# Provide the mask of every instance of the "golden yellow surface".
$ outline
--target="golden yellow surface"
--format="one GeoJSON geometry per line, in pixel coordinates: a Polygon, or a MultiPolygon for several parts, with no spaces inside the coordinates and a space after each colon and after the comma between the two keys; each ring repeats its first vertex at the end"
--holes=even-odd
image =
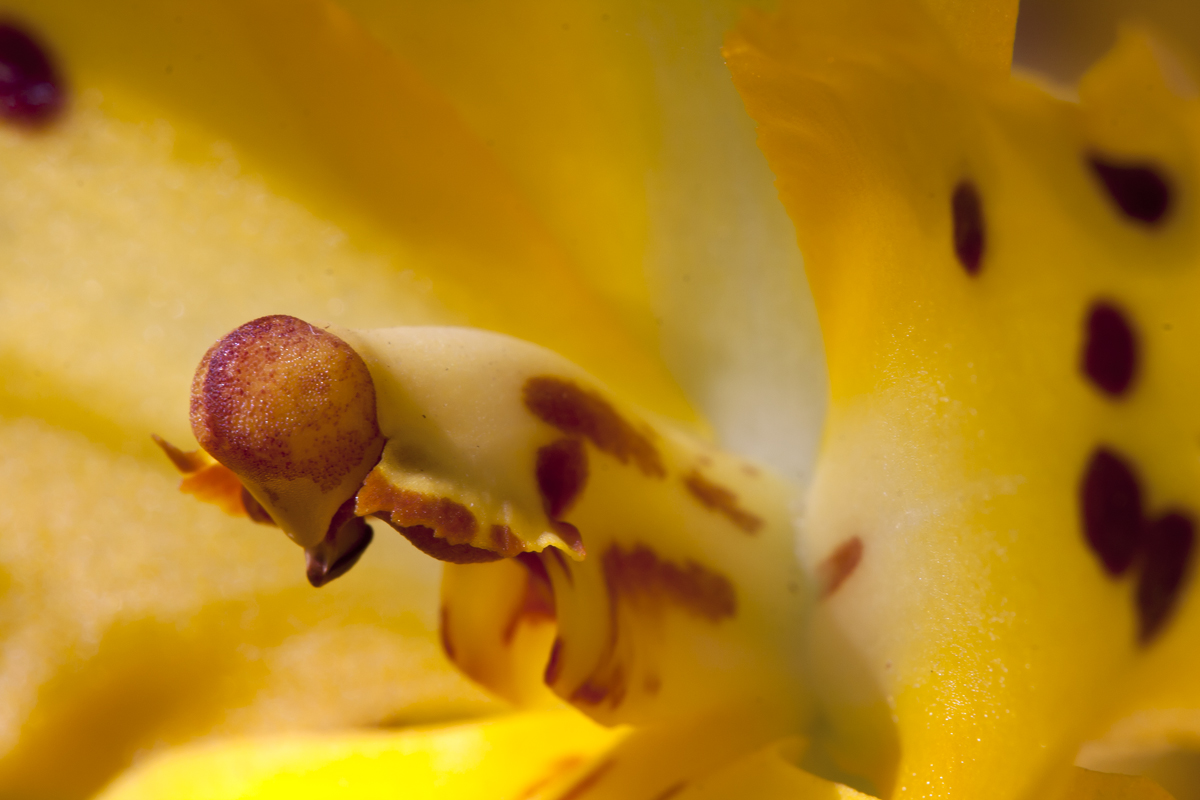
{"type": "Polygon", "coordinates": [[[535,797],[540,791],[569,788],[593,767],[596,754],[621,736],[567,711],[436,729],[416,729],[398,734],[362,733],[334,737],[315,735],[225,743],[176,751],[128,780],[121,780],[99,796],[105,800],[156,800],[169,797],[186,797],[192,800],[240,800],[244,798],[317,798],[367,800],[378,798],[535,797]]]}
{"type": "MultiPolygon", "coordinates": [[[[317,594],[304,583],[300,555],[277,535],[175,493],[176,475],[147,439],[153,430],[186,447],[186,386],[203,349],[240,322],[275,311],[362,327],[461,322],[510,332],[560,351],[640,405],[696,425],[694,413],[656,356],[660,343],[692,398],[743,440],[787,457],[807,447],[824,388],[819,376],[796,388],[814,341],[795,252],[749,139],[750,120],[721,116],[733,90],[703,77],[706,53],[737,20],[737,4],[673,4],[649,14],[635,4],[303,2],[72,2],[9,0],[3,6],[52,46],[73,90],[67,117],[40,135],[0,127],[0,478],[0,795],[83,798],[135,763],[113,797],[394,796],[400,787],[441,797],[520,796],[572,793],[610,739],[580,717],[531,716],[436,730],[360,731],[493,713],[502,708],[452,671],[436,648],[436,569],[394,536],[381,537],[355,571],[317,594]]],[[[1194,225],[1148,240],[1122,224],[1078,170],[1079,141],[1150,150],[1178,169],[1183,213],[1192,213],[1194,105],[1164,93],[1144,48],[1133,42],[1086,87],[1084,112],[1000,76],[1013,21],[1011,3],[975,8],[932,0],[924,5],[950,39],[901,11],[825,16],[796,36],[781,62],[816,74],[819,92],[747,98],[762,111],[846,123],[814,134],[819,156],[800,164],[790,143],[764,139],[811,265],[833,376],[834,407],[801,557],[809,568],[851,530],[868,541],[864,563],[817,621],[812,647],[837,726],[821,732],[827,767],[901,781],[894,796],[1033,796],[1049,785],[1077,798],[1163,797],[1150,781],[1069,770],[1076,745],[1113,723],[1130,743],[1193,741],[1194,596],[1150,651],[1131,648],[1130,581],[1111,585],[1080,547],[1071,498],[1083,454],[1099,434],[1120,436],[1146,478],[1152,509],[1193,497],[1188,320],[1194,225]],[[1084,290],[1120,290],[1140,316],[1169,311],[1174,337],[1152,327],[1144,394],[1115,411],[1076,385],[1074,339],[1084,290]],[[964,165],[980,170],[992,237],[983,280],[967,287],[947,248],[945,180],[964,165]],[[1128,107],[1126,131],[1087,110],[1128,107]],[[944,271],[926,281],[912,278],[926,264],[944,271]]],[[[801,770],[803,742],[735,760],[702,730],[651,731],[615,750],[630,762],[592,797],[664,791],[659,753],[712,771],[673,797],[861,797],[801,770]]]]}
{"type": "MultiPolygon", "coordinates": [[[[1060,783],[1080,743],[1137,709],[1196,708],[1195,653],[1200,637],[1200,604],[1190,582],[1160,636],[1139,645],[1134,596],[1137,570],[1119,580],[1109,577],[1081,530],[1080,487],[1089,457],[1102,442],[1124,454],[1139,475],[1149,519],[1178,508],[1195,520],[1200,497],[1195,449],[1197,372],[1193,358],[1198,281],[1195,192],[1200,106],[1194,96],[1181,96],[1149,40],[1131,34],[1082,81],[1079,104],[1053,98],[1032,84],[971,65],[917,4],[796,4],[773,16],[750,16],[728,45],[727,56],[796,227],[825,335],[832,403],[801,542],[801,558],[814,564],[849,534],[864,538],[863,565],[825,609],[814,633],[836,720],[867,713],[866,727],[848,729],[849,751],[877,740],[894,761],[876,760],[877,780],[904,797],[1039,797],[1060,783]],[[1099,298],[1122,306],[1139,339],[1139,372],[1127,397],[1112,399],[1087,381],[1080,367],[1086,309],[1099,298]],[[1173,206],[1162,225],[1149,227],[1122,216],[1086,163],[1092,153],[1156,164],[1173,187],[1173,206]],[[956,259],[952,241],[950,193],[966,178],[982,197],[986,242],[980,272],[972,277],[956,259]]],[[[1195,737],[1195,712],[1162,720],[1178,736],[1195,737]]]]}

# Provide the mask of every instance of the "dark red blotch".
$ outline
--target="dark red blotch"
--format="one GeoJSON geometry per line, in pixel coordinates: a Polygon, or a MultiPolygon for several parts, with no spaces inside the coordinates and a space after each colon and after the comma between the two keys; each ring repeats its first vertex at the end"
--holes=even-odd
{"type": "Polygon", "coordinates": [[[1125,460],[1102,446],[1094,452],[1087,466],[1081,489],[1081,499],[1085,538],[1108,572],[1115,577],[1123,574],[1132,564],[1142,543],[1142,493],[1136,476],[1125,460]]]}
{"type": "Polygon", "coordinates": [[[951,201],[953,228],[953,241],[955,253],[960,263],[969,275],[977,274],[981,266],[986,240],[982,205],[979,194],[973,183],[964,179],[955,186],[951,201]]]}
{"type": "Polygon", "coordinates": [[[546,513],[551,520],[558,520],[569,509],[585,485],[588,477],[588,460],[583,444],[579,439],[570,438],[558,440],[540,448],[537,453],[536,476],[546,513]]]}
{"type": "Polygon", "coordinates": [[[1145,537],[1144,563],[1137,588],[1136,601],[1139,625],[1139,641],[1145,644],[1155,637],[1174,609],[1186,578],[1194,542],[1194,525],[1190,517],[1180,512],[1170,512],[1149,525],[1145,537]]]}
{"type": "Polygon", "coordinates": [[[1106,190],[1110,198],[1126,216],[1142,224],[1155,225],[1165,218],[1171,206],[1171,189],[1167,181],[1154,165],[1147,163],[1117,163],[1103,156],[1093,155],[1088,158],[1089,165],[1106,190]]]}
{"type": "Polygon", "coordinates": [[[1087,377],[1097,388],[1114,397],[1122,396],[1131,386],[1137,370],[1137,341],[1132,328],[1122,311],[1111,303],[1100,301],[1091,306],[1086,320],[1085,341],[1082,356],[1082,368],[1087,377]]]}
{"type": "Polygon", "coordinates": [[[9,120],[31,125],[39,125],[51,121],[62,109],[64,97],[63,83],[45,47],[19,27],[10,22],[0,22],[0,115],[9,120]]]}

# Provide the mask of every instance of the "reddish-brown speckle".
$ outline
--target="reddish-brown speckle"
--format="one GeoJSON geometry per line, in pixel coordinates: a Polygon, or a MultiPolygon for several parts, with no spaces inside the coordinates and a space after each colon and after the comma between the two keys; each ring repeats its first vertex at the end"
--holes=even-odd
{"type": "Polygon", "coordinates": [[[568,511],[587,482],[588,474],[587,456],[582,442],[575,438],[560,439],[538,449],[536,464],[536,476],[544,507],[548,517],[553,520],[559,519],[568,511]]]}
{"type": "Polygon", "coordinates": [[[627,550],[614,543],[604,555],[602,561],[606,582],[613,600],[622,600],[635,607],[647,605],[655,607],[665,604],[672,605],[692,615],[714,622],[735,615],[737,608],[736,593],[732,582],[719,572],[690,560],[681,565],[662,559],[648,546],[639,544],[627,550]]]}
{"type": "Polygon", "coordinates": [[[365,363],[343,340],[292,316],[270,316],[249,322],[224,337],[205,355],[193,381],[191,407],[192,429],[204,450],[248,480],[261,483],[276,480],[312,479],[321,491],[330,491],[383,447],[377,424],[373,383],[365,363]]]}
{"type": "Polygon", "coordinates": [[[758,533],[764,523],[762,518],[738,506],[738,496],[732,491],[706,478],[698,470],[692,470],[683,480],[690,494],[708,509],[724,516],[737,527],[750,534],[758,533]]]}
{"type": "Polygon", "coordinates": [[[666,473],[661,457],[648,435],[639,431],[616,412],[613,406],[599,394],[586,390],[567,380],[550,376],[529,378],[524,387],[524,404],[534,415],[568,435],[585,437],[599,450],[615,457],[622,463],[633,462],[643,473],[655,477],[665,477],[666,473]]]}
{"type": "Polygon", "coordinates": [[[821,599],[825,599],[834,594],[856,569],[861,560],[863,552],[863,542],[859,536],[853,536],[842,543],[817,566],[818,594],[821,599]]]}

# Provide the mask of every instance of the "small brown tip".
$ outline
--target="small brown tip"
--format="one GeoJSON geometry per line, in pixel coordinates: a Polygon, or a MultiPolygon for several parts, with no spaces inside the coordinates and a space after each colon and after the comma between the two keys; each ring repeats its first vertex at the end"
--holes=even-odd
{"type": "Polygon", "coordinates": [[[306,550],[306,575],[309,582],[314,588],[319,588],[348,572],[358,561],[373,539],[373,530],[361,517],[353,517],[341,525],[336,535],[327,537],[323,542],[306,550]]]}

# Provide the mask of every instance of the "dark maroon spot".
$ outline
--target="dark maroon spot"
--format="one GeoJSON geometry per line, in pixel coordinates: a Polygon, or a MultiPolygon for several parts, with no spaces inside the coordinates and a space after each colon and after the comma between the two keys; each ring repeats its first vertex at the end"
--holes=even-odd
{"type": "Polygon", "coordinates": [[[586,483],[588,475],[588,464],[586,452],[580,440],[571,438],[558,440],[539,449],[537,454],[536,477],[547,515],[553,520],[559,519],[570,507],[586,483]]]}
{"type": "Polygon", "coordinates": [[[1161,221],[1169,211],[1171,199],[1171,190],[1166,180],[1151,163],[1134,163],[1118,164],[1095,154],[1088,158],[1089,165],[1105,187],[1110,197],[1125,215],[1142,223],[1152,225],[1161,221]]]}
{"type": "Polygon", "coordinates": [[[1140,488],[1135,474],[1124,460],[1106,448],[1101,447],[1096,450],[1088,464],[1081,488],[1082,513],[1086,540],[1111,575],[1119,576],[1130,567],[1142,543],[1142,504],[1140,488]]]}
{"type": "Polygon", "coordinates": [[[1082,363],[1083,370],[1094,385],[1112,396],[1120,396],[1130,387],[1136,371],[1137,361],[1137,343],[1132,329],[1122,312],[1112,304],[1101,301],[1092,305],[1087,318],[1082,363]]]}
{"type": "Polygon", "coordinates": [[[1139,640],[1143,645],[1149,643],[1159,632],[1173,611],[1186,577],[1194,541],[1194,524],[1186,514],[1174,512],[1165,515],[1146,527],[1144,567],[1138,583],[1136,599],[1139,622],[1139,640]]]}
{"type": "Polygon", "coordinates": [[[963,180],[956,186],[952,196],[952,207],[954,250],[958,259],[968,274],[975,275],[979,271],[985,244],[985,231],[981,201],[975,186],[969,181],[963,180]]]}
{"type": "Polygon", "coordinates": [[[60,111],[63,101],[62,83],[45,49],[25,32],[10,23],[0,23],[0,116],[25,124],[38,125],[48,122],[60,111]]]}

